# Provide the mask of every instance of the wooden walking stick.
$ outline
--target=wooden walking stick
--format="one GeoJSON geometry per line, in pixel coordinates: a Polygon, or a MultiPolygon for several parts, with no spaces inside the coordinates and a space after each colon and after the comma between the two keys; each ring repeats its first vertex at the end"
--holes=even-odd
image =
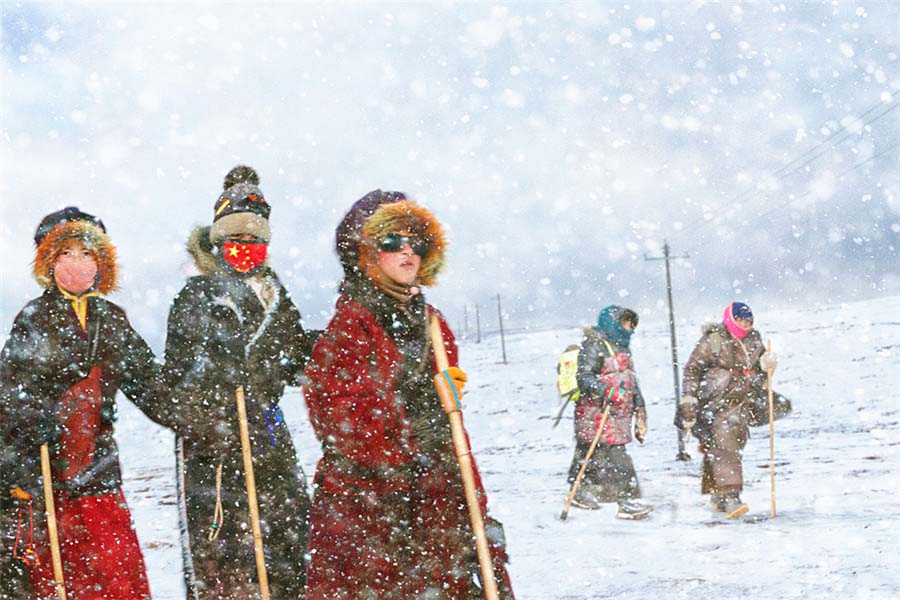
{"type": "Polygon", "coordinates": [[[270,599],[262,536],[259,519],[259,512],[248,426],[243,386],[238,386],[236,390],[236,397],[242,452],[245,474],[248,501],[259,585],[262,600],[270,599]]]}
{"type": "Polygon", "coordinates": [[[608,403],[602,415],[599,427],[590,446],[583,463],[569,493],[563,510],[560,516],[560,520],[566,520],[569,509],[590,459],[601,437],[611,409],[611,404],[608,403]]]}
{"type": "Polygon", "coordinates": [[[474,533],[483,589],[486,600],[499,600],[499,597],[482,514],[476,491],[472,458],[461,417],[461,404],[458,392],[448,373],[449,363],[438,317],[433,313],[430,318],[430,336],[439,373],[433,378],[444,409],[448,416],[450,423],[454,447],[459,467],[471,524],[474,533]]]}
{"type": "Polygon", "coordinates": [[[40,448],[41,466],[45,504],[53,570],[57,593],[59,600],[66,600],[66,595],[57,525],[52,483],[52,476],[48,443],[43,443],[40,448]]]}
{"type": "MultiPolygon", "coordinates": [[[[769,426],[770,444],[770,468],[771,490],[771,516],[776,517],[775,471],[774,436],[774,408],[772,378],[772,370],[768,368],[767,374],[769,426]]],[[[771,340],[768,340],[767,352],[771,353],[772,347],[771,340]]]]}

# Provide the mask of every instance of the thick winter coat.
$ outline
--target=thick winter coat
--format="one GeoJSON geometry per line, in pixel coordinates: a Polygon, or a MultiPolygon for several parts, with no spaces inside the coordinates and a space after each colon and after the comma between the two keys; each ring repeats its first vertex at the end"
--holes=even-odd
{"type": "Polygon", "coordinates": [[[185,577],[196,598],[245,598],[258,590],[236,408],[236,388],[243,385],[269,581],[273,600],[303,597],[305,582],[304,555],[307,543],[309,501],[305,482],[279,403],[286,385],[298,385],[314,339],[302,327],[300,314],[274,272],[266,266],[256,277],[257,293],[247,279],[236,275],[214,255],[208,241],[208,228],[198,228],[191,237],[188,247],[201,274],[191,278],[176,297],[169,313],[164,380],[169,396],[170,424],[178,435],[183,519],[186,523],[185,577]],[[224,511],[224,520],[214,540],[208,538],[218,496],[224,511]],[[216,478],[221,465],[221,479],[218,492],[216,478]]]}
{"type": "MultiPolygon", "coordinates": [[[[16,318],[1,354],[3,425],[9,439],[14,440],[19,454],[36,457],[41,443],[59,436],[59,400],[74,384],[98,374],[100,398],[99,421],[91,432],[92,458],[67,480],[54,482],[57,488],[66,490],[71,496],[94,495],[118,490],[121,485],[121,474],[113,427],[116,417],[116,393],[120,390],[150,418],[162,422],[166,421],[153,394],[153,383],[159,368],[150,348],[131,326],[122,308],[101,297],[88,297],[87,330],[82,328],[68,299],[56,288],[49,288],[38,298],[26,305],[16,318]]],[[[54,472],[71,471],[64,456],[55,456],[54,472]]],[[[41,491],[36,476],[21,485],[37,496],[41,491]]]]}
{"type": "MultiPolygon", "coordinates": [[[[307,373],[309,380],[305,395],[314,429],[323,446],[323,456],[317,469],[311,533],[308,599],[409,598],[462,599],[482,597],[472,581],[478,567],[465,499],[448,423],[431,380],[436,369],[427,331],[427,316],[435,311],[418,295],[403,305],[365,281],[356,281],[338,300],[336,313],[314,351],[307,373]]],[[[504,598],[513,597],[504,565],[506,560],[500,525],[488,518],[488,531],[497,579],[504,598]]],[[[439,317],[451,366],[458,362],[455,340],[445,320],[439,317]]],[[[475,478],[483,513],[486,509],[486,495],[476,468],[475,478]]]]}
{"type": "Polygon", "coordinates": [[[702,443],[709,435],[711,425],[717,412],[729,406],[748,403],[752,398],[766,392],[766,374],[759,365],[759,359],[765,349],[760,333],[753,328],[743,340],[736,339],[723,324],[710,324],[703,327],[701,337],[685,365],[681,393],[698,398],[697,422],[692,431],[702,443]]]}
{"type": "Polygon", "coordinates": [[[116,416],[116,393],[120,390],[151,418],[165,423],[152,391],[158,368],[151,350],[129,323],[122,308],[97,295],[87,299],[86,329],[82,327],[69,299],[53,286],[19,312],[0,357],[4,438],[9,445],[3,451],[15,451],[21,458],[18,484],[34,497],[35,549],[43,569],[35,567],[31,577],[36,593],[53,592],[49,550],[40,481],[39,448],[43,442],[50,442],[53,478],[65,577],[70,582],[72,591],[93,589],[118,590],[118,598],[149,597],[144,565],[121,490],[121,474],[113,427],[116,416]],[[101,561],[110,548],[116,548],[116,570],[87,566],[88,561],[101,561]]]}
{"type": "Polygon", "coordinates": [[[591,444],[601,423],[607,391],[612,387],[623,386],[627,393],[622,394],[612,403],[609,416],[600,439],[600,443],[610,445],[626,444],[632,441],[632,417],[635,408],[645,407],[645,403],[638,382],[629,348],[610,339],[594,328],[586,328],[578,358],[577,377],[580,393],[575,412],[576,436],[579,442],[591,444]]]}

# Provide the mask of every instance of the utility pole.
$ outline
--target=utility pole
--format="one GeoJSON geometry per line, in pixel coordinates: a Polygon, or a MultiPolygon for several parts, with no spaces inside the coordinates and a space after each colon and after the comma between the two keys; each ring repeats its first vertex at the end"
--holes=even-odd
{"type": "Polygon", "coordinates": [[[476,343],[481,343],[480,313],[479,305],[477,302],[475,305],[476,327],[476,343]]]}
{"type": "Polygon", "coordinates": [[[469,323],[468,316],[467,305],[464,304],[464,322],[463,337],[466,338],[468,337],[468,329],[469,323]]]}
{"type": "MultiPolygon", "coordinates": [[[[674,312],[672,294],[672,289],[670,269],[670,259],[675,258],[689,258],[688,254],[672,258],[670,254],[670,248],[666,239],[664,240],[663,257],[650,257],[645,255],[645,261],[652,261],[661,260],[665,261],[665,267],[669,320],[671,351],[676,412],[678,415],[680,399],[679,366],[678,362],[674,312]]],[[[677,432],[678,442],[678,449],[677,460],[684,461],[692,460],[690,455],[685,451],[684,431],[678,428],[677,432]]]]}
{"type": "Polygon", "coordinates": [[[499,292],[497,295],[497,301],[499,321],[499,325],[501,341],[503,364],[507,364],[507,360],[505,346],[505,340],[503,324],[503,317],[501,305],[501,298],[499,292]]]}

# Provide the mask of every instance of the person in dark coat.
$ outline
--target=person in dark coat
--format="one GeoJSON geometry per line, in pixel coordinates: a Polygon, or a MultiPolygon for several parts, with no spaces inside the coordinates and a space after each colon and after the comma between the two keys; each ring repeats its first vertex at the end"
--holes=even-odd
{"type": "MultiPolygon", "coordinates": [[[[448,419],[432,382],[436,367],[427,325],[431,314],[438,315],[456,388],[461,391],[466,375],[459,369],[456,343],[445,319],[424,298],[421,287],[434,285],[443,264],[446,241],[440,224],[429,211],[400,193],[375,190],[356,202],[337,228],[336,245],[345,273],[335,315],[312,353],[305,396],[314,430],[322,444],[323,456],[317,467],[311,523],[308,599],[412,599],[459,600],[483,597],[474,540],[448,419]]],[[[486,523],[496,581],[503,599],[514,597],[505,565],[507,559],[500,524],[487,516],[486,523]]],[[[476,468],[475,479],[482,513],[486,515],[486,496],[476,468]]]]}
{"type": "Polygon", "coordinates": [[[641,494],[633,462],[626,449],[626,444],[632,442],[632,420],[634,420],[634,436],[643,444],[647,429],[647,416],[644,399],[641,393],[629,347],[631,337],[638,323],[638,316],[633,310],[617,306],[609,306],[600,311],[597,327],[586,329],[578,356],[577,379],[580,392],[575,411],[575,429],[576,447],[568,477],[569,485],[573,484],[600,426],[605,408],[609,405],[610,411],[599,441],[591,457],[573,501],[574,506],[586,509],[598,509],[603,502],[618,502],[617,517],[625,519],[641,519],[651,511],[648,507],[635,501],[641,494]]]}
{"type": "Polygon", "coordinates": [[[190,599],[253,599],[259,592],[236,407],[236,390],[241,385],[244,391],[270,593],[273,600],[302,598],[304,594],[309,502],[305,481],[279,402],[287,385],[298,386],[314,340],[302,326],[300,313],[283,285],[267,263],[270,207],[258,186],[258,175],[248,167],[235,167],[226,179],[226,188],[215,203],[213,226],[194,229],[187,247],[200,274],[190,278],[174,300],[169,314],[163,379],[177,441],[185,577],[190,599]]]}
{"type": "Polygon", "coordinates": [[[34,277],[46,291],[19,312],[0,356],[4,454],[11,451],[19,457],[19,477],[13,491],[17,506],[3,510],[22,510],[26,517],[20,525],[18,553],[34,553],[29,563],[31,588],[37,598],[56,597],[40,475],[39,448],[47,442],[52,458],[52,478],[64,576],[69,598],[142,599],[151,597],[144,562],[124,496],[116,442],[113,435],[117,391],[121,391],[150,418],[166,423],[153,394],[158,365],[150,348],[130,324],[122,308],[102,297],[116,288],[116,252],[101,221],[73,206],[46,216],[37,229],[34,277]],[[34,518],[33,526],[27,516],[30,508],[34,518]]]}
{"type": "Polygon", "coordinates": [[[743,488],[742,455],[749,433],[751,406],[754,397],[764,394],[767,384],[767,370],[774,370],[777,365],[775,354],[766,352],[760,333],[753,326],[753,314],[749,306],[738,301],[725,306],[722,324],[704,326],[702,335],[684,368],[680,406],[685,428],[691,430],[699,441],[703,459],[701,477],[701,494],[711,494],[710,505],[717,511],[725,513],[726,518],[737,518],[750,509],[739,497],[743,488]]]}

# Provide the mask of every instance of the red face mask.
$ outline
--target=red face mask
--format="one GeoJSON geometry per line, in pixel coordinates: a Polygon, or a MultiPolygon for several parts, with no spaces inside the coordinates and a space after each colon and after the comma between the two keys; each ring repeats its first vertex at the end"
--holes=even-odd
{"type": "Polygon", "coordinates": [[[223,242],[223,258],[234,270],[240,273],[247,273],[253,271],[265,261],[267,254],[267,243],[223,242]]]}

